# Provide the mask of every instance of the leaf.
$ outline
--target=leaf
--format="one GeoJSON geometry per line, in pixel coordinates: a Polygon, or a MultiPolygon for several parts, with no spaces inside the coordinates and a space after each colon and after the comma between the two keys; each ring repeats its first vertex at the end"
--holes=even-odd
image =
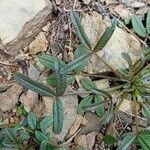
{"type": "Polygon", "coordinates": [[[47,150],[47,146],[48,144],[46,140],[45,140],[41,142],[40,146],[40,150],[47,150]]]}
{"type": "Polygon", "coordinates": [[[44,117],[40,123],[40,127],[42,132],[45,133],[46,133],[47,128],[51,126],[53,123],[53,117],[49,116],[45,116],[47,117],[44,117]]]}
{"type": "Polygon", "coordinates": [[[124,52],[122,53],[121,54],[121,55],[127,62],[130,68],[132,65],[132,60],[128,53],[124,52]]]}
{"type": "MultiPolygon", "coordinates": [[[[56,87],[56,78],[57,78],[55,74],[51,75],[47,78],[48,85],[49,84],[51,86],[56,87]]],[[[75,79],[74,75],[66,75],[66,79],[67,77],[66,81],[66,85],[70,85],[70,84],[74,83],[75,79]]]]}
{"type": "MultiPolygon", "coordinates": [[[[85,46],[81,44],[75,51],[75,59],[79,58],[79,57],[84,55],[87,54],[87,51],[85,47],[83,47],[85,46]]],[[[84,61],[81,65],[74,69],[77,74],[80,74],[78,73],[82,72],[86,65],[86,59],[85,62],[84,61]]]]}
{"type": "Polygon", "coordinates": [[[56,57],[45,54],[41,55],[40,56],[39,54],[38,59],[42,65],[43,65],[48,68],[52,70],[54,70],[54,63],[57,59],[62,65],[65,65],[65,63],[57,58],[56,57]]]}
{"type": "Polygon", "coordinates": [[[148,34],[150,34],[150,10],[147,14],[146,25],[146,29],[148,34]]]}
{"type": "Polygon", "coordinates": [[[86,97],[80,102],[79,106],[78,104],[78,109],[77,110],[79,114],[83,114],[85,111],[83,107],[88,105],[91,104],[93,97],[94,96],[90,95],[86,97]]]}
{"type": "Polygon", "coordinates": [[[136,33],[140,35],[142,37],[146,37],[147,35],[145,28],[141,20],[138,16],[134,15],[132,18],[132,25],[136,33]]]}
{"type": "Polygon", "coordinates": [[[24,75],[19,73],[15,73],[17,74],[14,74],[14,79],[19,83],[31,90],[38,93],[43,96],[55,96],[55,93],[48,87],[43,84],[37,82],[32,80],[24,75]]]}
{"type": "Polygon", "coordinates": [[[28,132],[24,130],[20,130],[19,133],[20,137],[19,135],[20,142],[26,141],[30,139],[30,136],[28,132]]]}
{"type": "Polygon", "coordinates": [[[136,136],[134,133],[128,133],[123,140],[117,150],[127,150],[127,149],[134,140],[135,140],[136,136]]]}
{"type": "Polygon", "coordinates": [[[66,83],[66,73],[60,74],[60,70],[61,66],[59,62],[57,60],[54,62],[56,77],[56,90],[57,96],[61,96],[65,93],[66,87],[67,86],[66,83]]]}
{"type": "Polygon", "coordinates": [[[118,141],[117,140],[114,136],[110,134],[106,134],[104,138],[104,140],[105,144],[109,145],[110,144],[114,144],[118,141]]]}
{"type": "Polygon", "coordinates": [[[107,111],[101,118],[100,124],[104,125],[108,123],[109,123],[110,119],[111,120],[113,113],[113,105],[111,103],[111,105],[107,111]]]}
{"type": "Polygon", "coordinates": [[[111,27],[107,28],[103,35],[102,34],[102,38],[101,36],[97,43],[94,49],[92,50],[95,52],[99,51],[103,49],[110,39],[114,32],[116,27],[117,21],[114,19],[112,23],[111,27]]]}
{"type": "Polygon", "coordinates": [[[35,130],[37,124],[36,117],[35,113],[31,112],[30,112],[27,117],[28,124],[32,130],[35,130]]]}
{"type": "Polygon", "coordinates": [[[40,142],[45,141],[47,141],[47,144],[49,140],[42,132],[38,131],[35,131],[35,135],[36,139],[40,142]]]}
{"type": "Polygon", "coordinates": [[[143,133],[138,135],[138,140],[140,144],[143,149],[144,150],[149,150],[150,148],[150,142],[149,141],[150,137],[150,133],[148,131],[147,133],[143,133]]]}
{"type": "Polygon", "coordinates": [[[5,128],[5,132],[7,136],[10,140],[15,141],[16,135],[16,133],[14,129],[12,128],[5,128]]]}
{"type": "Polygon", "coordinates": [[[144,104],[143,103],[142,108],[141,112],[142,110],[142,115],[145,117],[150,118],[150,105],[146,104],[144,104]]]}
{"type": "Polygon", "coordinates": [[[17,116],[27,115],[27,113],[25,109],[24,108],[23,104],[21,104],[21,105],[17,107],[17,113],[16,111],[17,116]]]}
{"type": "Polygon", "coordinates": [[[91,49],[91,45],[89,40],[85,32],[84,31],[84,30],[81,24],[80,19],[77,13],[73,11],[70,12],[70,17],[73,24],[75,28],[77,34],[82,44],[86,47],[90,49],[91,49]]]}
{"type": "Polygon", "coordinates": [[[89,79],[81,79],[80,82],[83,87],[87,90],[89,91],[93,89],[96,89],[96,85],[89,79]]]}
{"type": "Polygon", "coordinates": [[[102,104],[102,105],[97,108],[96,109],[96,113],[98,116],[102,116],[104,114],[105,108],[103,103],[105,102],[101,103],[103,100],[101,97],[102,96],[96,95],[95,98],[95,102],[97,102],[98,104],[98,102],[102,104]]]}
{"type": "Polygon", "coordinates": [[[54,101],[53,108],[53,116],[54,122],[52,123],[54,123],[53,127],[54,131],[54,133],[58,134],[62,131],[63,123],[63,108],[61,100],[57,97],[54,101]]]}
{"type": "Polygon", "coordinates": [[[92,53],[88,53],[88,54],[83,55],[76,59],[72,61],[60,69],[60,72],[61,74],[68,73],[68,72],[73,70],[80,66],[82,64],[84,64],[82,63],[86,61],[87,63],[87,59],[92,55],[92,53]]]}

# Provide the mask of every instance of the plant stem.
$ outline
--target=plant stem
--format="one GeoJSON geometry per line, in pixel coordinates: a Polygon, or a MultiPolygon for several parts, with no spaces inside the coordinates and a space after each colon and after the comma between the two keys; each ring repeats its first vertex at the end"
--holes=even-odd
{"type": "Polygon", "coordinates": [[[132,110],[133,108],[133,113],[135,117],[135,121],[136,129],[136,133],[140,132],[139,131],[138,126],[138,114],[136,104],[136,97],[134,91],[132,94],[133,103],[132,110]]]}

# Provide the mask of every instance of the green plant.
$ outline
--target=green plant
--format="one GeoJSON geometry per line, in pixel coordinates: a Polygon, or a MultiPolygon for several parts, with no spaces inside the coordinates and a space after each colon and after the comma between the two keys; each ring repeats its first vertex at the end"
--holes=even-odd
{"type": "Polygon", "coordinates": [[[47,116],[42,119],[39,122],[37,119],[34,113],[32,112],[31,112],[26,116],[28,117],[24,119],[17,125],[12,124],[4,125],[6,124],[1,125],[1,130],[2,128],[1,134],[2,132],[1,141],[1,147],[18,149],[21,150],[33,149],[38,148],[41,150],[55,150],[60,148],[52,141],[52,134],[47,130],[53,123],[53,119],[51,116],[47,116]]]}
{"type": "Polygon", "coordinates": [[[140,18],[136,15],[135,14],[132,18],[132,25],[136,33],[142,37],[148,37],[148,36],[150,33],[150,10],[147,15],[146,23],[146,27],[145,28],[140,18]]]}
{"type": "MultiPolygon", "coordinates": [[[[116,24],[115,19],[113,22],[111,27],[107,28],[107,29],[103,35],[99,40],[96,45],[94,49],[91,49],[91,45],[89,40],[86,35],[80,22],[79,16],[73,11],[71,11],[70,15],[71,19],[79,38],[81,42],[81,45],[77,49],[75,52],[75,60],[67,64],[61,60],[60,60],[55,57],[47,55],[40,55],[38,58],[41,63],[46,67],[53,71],[53,74],[48,77],[47,80],[48,85],[49,85],[55,88],[54,92],[50,87],[34,81],[27,77],[22,74],[18,73],[14,74],[14,77],[16,81],[28,88],[38,93],[42,96],[46,96],[55,97],[55,99],[53,105],[53,117],[54,119],[53,124],[53,128],[55,133],[58,134],[61,132],[63,125],[63,117],[62,96],[65,92],[68,85],[74,81],[74,75],[79,73],[83,70],[88,59],[96,52],[100,50],[106,45],[113,33],[115,29],[116,24]]],[[[99,95],[103,93],[103,91],[102,91],[98,93],[100,94],[99,95]]]]}
{"type": "MultiPolygon", "coordinates": [[[[137,145],[140,144],[143,149],[149,148],[149,145],[147,139],[150,135],[149,132],[140,131],[138,125],[138,114],[136,106],[138,102],[141,106],[141,111],[144,116],[149,118],[150,110],[149,104],[150,92],[150,85],[149,81],[150,77],[150,71],[148,61],[149,63],[150,53],[149,49],[144,51],[141,55],[140,59],[133,63],[130,57],[127,53],[122,53],[122,57],[127,61],[128,65],[126,68],[119,70],[114,71],[102,58],[98,57],[101,60],[115,73],[115,77],[107,76],[101,76],[99,77],[115,80],[115,84],[105,91],[97,88],[91,80],[87,79],[81,79],[81,84],[86,91],[87,96],[83,97],[78,107],[78,113],[82,114],[86,111],[94,111],[99,116],[101,116],[101,120],[100,124],[107,124],[111,119],[113,115],[120,105],[124,99],[129,97],[133,104],[133,114],[135,118],[136,129],[136,133],[129,133],[125,136],[123,140],[121,139],[122,143],[118,149],[121,150],[126,149],[134,141],[137,145]],[[114,90],[118,90],[119,94],[119,100],[116,106],[112,102],[112,98],[109,92],[114,90]],[[107,104],[107,107],[104,105],[107,104]],[[107,108],[107,111],[104,110],[107,108]]],[[[55,97],[53,105],[53,126],[54,132],[58,134],[61,132],[63,125],[63,109],[62,104],[63,96],[67,95],[66,90],[67,86],[75,81],[74,75],[82,73],[82,71],[86,65],[87,62],[92,55],[96,55],[96,52],[103,49],[111,37],[115,29],[116,23],[114,19],[110,28],[109,27],[98,41],[95,47],[92,50],[90,42],[80,22],[79,16],[72,10],[70,14],[71,19],[81,43],[79,47],[75,51],[75,59],[67,64],[61,60],[55,57],[47,55],[40,55],[38,58],[41,63],[46,67],[54,72],[47,78],[47,82],[49,86],[36,82],[21,74],[17,73],[14,76],[15,80],[26,87],[38,93],[42,96],[46,96],[55,97]],[[51,87],[53,87],[53,91],[51,87]]],[[[106,139],[110,137],[115,144],[115,138],[108,136],[107,135],[106,139]]],[[[147,30],[145,35],[149,34],[148,28],[147,30]]],[[[88,74],[90,76],[94,76],[89,74],[88,74]]]]}

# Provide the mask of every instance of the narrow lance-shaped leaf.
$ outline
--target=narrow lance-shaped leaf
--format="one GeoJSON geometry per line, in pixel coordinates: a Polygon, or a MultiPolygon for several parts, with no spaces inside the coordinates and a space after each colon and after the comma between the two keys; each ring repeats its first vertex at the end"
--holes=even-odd
{"type": "Polygon", "coordinates": [[[97,43],[94,49],[92,50],[95,52],[99,51],[103,49],[110,39],[114,32],[116,27],[117,21],[114,19],[112,23],[111,27],[107,28],[103,35],[102,34],[102,38],[101,36],[97,43]]]}
{"type": "Polygon", "coordinates": [[[141,20],[138,16],[134,15],[132,18],[132,25],[136,33],[140,35],[142,37],[146,37],[147,35],[146,30],[141,20]]]}
{"type": "Polygon", "coordinates": [[[132,65],[132,60],[128,53],[124,52],[122,53],[121,54],[121,55],[127,62],[130,68],[132,65]]]}
{"type": "Polygon", "coordinates": [[[121,144],[118,148],[117,150],[127,150],[127,149],[134,140],[135,140],[136,136],[134,133],[128,133],[121,143],[121,144]]]}
{"type": "Polygon", "coordinates": [[[21,84],[27,88],[33,91],[38,93],[43,96],[55,96],[55,93],[48,87],[43,84],[37,82],[32,80],[32,79],[29,78],[22,74],[18,73],[16,73],[15,75],[14,73],[14,78],[17,82],[21,84]]]}
{"type": "Polygon", "coordinates": [[[142,130],[140,134],[139,132],[138,139],[138,140],[140,144],[143,149],[144,150],[149,150],[150,148],[150,142],[149,141],[150,137],[150,133],[147,129],[147,132],[145,129],[145,132],[144,130],[142,134],[142,130]]]}
{"type": "Polygon", "coordinates": [[[79,66],[84,62],[86,61],[84,60],[88,61],[87,60],[92,54],[93,53],[90,53],[86,54],[74,60],[66,65],[60,69],[60,73],[63,74],[73,70],[79,66]]]}
{"type": "Polygon", "coordinates": [[[56,60],[54,64],[55,68],[56,78],[56,88],[57,96],[61,96],[65,93],[66,87],[66,79],[67,81],[66,73],[60,74],[60,72],[61,64],[56,60]]]}
{"type": "Polygon", "coordinates": [[[70,12],[70,17],[72,22],[74,26],[78,36],[81,42],[84,46],[89,48],[90,50],[91,48],[90,42],[85,32],[84,31],[84,30],[81,24],[80,19],[77,13],[73,11],[70,12]]]}
{"type": "Polygon", "coordinates": [[[58,134],[62,131],[63,123],[63,108],[61,100],[57,97],[54,101],[53,108],[53,115],[54,123],[53,121],[54,124],[53,125],[54,133],[58,134]]]}
{"type": "Polygon", "coordinates": [[[146,26],[147,33],[150,34],[150,10],[147,15],[146,26]]]}
{"type": "Polygon", "coordinates": [[[44,140],[44,141],[41,142],[40,146],[40,150],[47,150],[47,148],[48,142],[44,140]]]}
{"type": "MultiPolygon", "coordinates": [[[[75,59],[76,59],[83,55],[87,54],[88,51],[86,50],[85,46],[81,44],[75,51],[75,59]]],[[[82,70],[83,72],[84,67],[85,69],[86,63],[86,59],[85,62],[84,62],[79,66],[76,68],[75,67],[75,71],[78,75],[82,70]]]]}

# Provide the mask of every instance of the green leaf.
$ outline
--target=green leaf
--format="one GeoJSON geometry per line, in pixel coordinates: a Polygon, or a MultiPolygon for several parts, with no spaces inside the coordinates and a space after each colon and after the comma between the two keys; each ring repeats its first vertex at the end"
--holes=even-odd
{"type": "Polygon", "coordinates": [[[147,35],[146,30],[141,20],[138,16],[134,15],[132,18],[132,25],[136,33],[140,35],[142,37],[146,37],[147,35]]]}
{"type": "Polygon", "coordinates": [[[147,33],[150,34],[150,10],[147,14],[146,27],[147,33]]]}
{"type": "Polygon", "coordinates": [[[54,133],[58,134],[62,131],[63,123],[63,108],[61,100],[57,97],[54,101],[53,108],[53,116],[54,122],[52,123],[54,123],[53,127],[54,131],[54,133]]]}
{"type": "Polygon", "coordinates": [[[37,124],[36,117],[35,113],[31,112],[30,112],[27,117],[28,124],[32,130],[35,130],[37,124]]]}
{"type": "Polygon", "coordinates": [[[127,150],[127,149],[135,139],[136,137],[137,136],[133,133],[128,133],[123,140],[117,150],[127,150]]]}
{"type": "MultiPolygon", "coordinates": [[[[47,78],[48,85],[49,84],[51,86],[56,87],[56,78],[57,78],[55,74],[51,75],[47,78]]],[[[66,79],[67,77],[66,81],[66,85],[70,85],[70,84],[74,83],[75,79],[74,75],[66,75],[66,79]]]]}
{"type": "Polygon", "coordinates": [[[56,60],[54,63],[56,76],[56,90],[57,96],[61,96],[65,93],[66,87],[66,73],[60,74],[60,71],[61,67],[60,63],[56,60]]]}
{"type": "Polygon", "coordinates": [[[45,140],[41,142],[40,146],[40,150],[47,150],[47,148],[48,142],[45,140]]]}
{"type": "Polygon", "coordinates": [[[5,128],[5,132],[7,136],[10,140],[15,141],[16,135],[16,133],[14,129],[12,128],[5,128]]]}
{"type": "Polygon", "coordinates": [[[45,133],[46,133],[47,128],[51,126],[53,123],[53,117],[49,116],[45,116],[47,117],[44,117],[40,123],[40,127],[42,132],[45,133]]]}
{"type": "Polygon", "coordinates": [[[65,65],[65,63],[57,58],[56,57],[45,54],[41,55],[40,56],[39,54],[38,59],[42,65],[43,65],[48,68],[52,70],[54,70],[55,66],[54,68],[54,63],[56,60],[60,62],[62,64],[60,65],[65,65]]]}
{"type": "Polygon", "coordinates": [[[20,142],[26,141],[30,139],[30,136],[28,132],[24,130],[20,130],[19,133],[20,137],[19,135],[20,142]]]}
{"type": "Polygon", "coordinates": [[[124,52],[122,53],[121,54],[121,55],[127,62],[130,68],[132,65],[132,60],[128,53],[124,52]]]}
{"type": "Polygon", "coordinates": [[[75,69],[81,65],[84,64],[82,63],[86,61],[87,63],[87,59],[92,55],[92,53],[88,53],[88,54],[83,55],[76,59],[72,61],[60,69],[60,73],[62,74],[67,73],[70,71],[74,70],[75,69]]]}
{"type": "Polygon", "coordinates": [[[141,112],[142,110],[142,115],[145,117],[150,118],[150,105],[148,104],[144,104],[143,103],[142,108],[141,112]]]}
{"type": "Polygon", "coordinates": [[[91,45],[89,40],[81,24],[80,19],[77,13],[73,11],[70,12],[70,17],[73,24],[75,28],[77,34],[82,44],[86,47],[90,49],[91,49],[91,45]]]}
{"type": "Polygon", "coordinates": [[[24,75],[19,73],[15,73],[17,74],[14,74],[14,79],[19,83],[31,90],[38,93],[43,96],[55,96],[55,93],[48,87],[43,84],[37,82],[32,80],[24,75]]]}
{"type": "Polygon", "coordinates": [[[27,113],[25,109],[24,108],[23,104],[21,104],[21,105],[17,107],[17,113],[16,111],[17,116],[27,115],[27,113]]]}
{"type": "Polygon", "coordinates": [[[97,95],[95,97],[95,102],[97,102],[98,104],[98,102],[102,104],[102,105],[97,108],[96,109],[96,113],[98,116],[102,116],[103,115],[105,110],[104,103],[105,102],[101,103],[103,100],[103,98],[101,96],[97,95]]]}
{"type": "Polygon", "coordinates": [[[77,110],[79,114],[83,114],[85,111],[83,108],[83,107],[91,104],[93,97],[94,96],[90,95],[86,97],[80,102],[79,106],[78,104],[78,109],[77,110]]]}
{"type": "Polygon", "coordinates": [[[36,138],[39,142],[46,141],[48,142],[50,140],[46,137],[47,136],[42,133],[43,132],[37,131],[35,131],[35,136],[36,138]]]}
{"type": "Polygon", "coordinates": [[[150,141],[150,134],[148,131],[147,133],[143,133],[138,135],[138,140],[140,144],[143,149],[144,150],[149,150],[150,148],[150,144],[149,139],[150,141]]]}
{"type": "MultiPolygon", "coordinates": [[[[85,47],[81,44],[75,51],[75,59],[79,58],[79,57],[84,55],[87,54],[87,51],[85,47]]],[[[86,59],[85,62],[84,61],[81,65],[74,69],[77,74],[80,74],[78,73],[82,72],[86,65],[86,59]]]]}
{"type": "Polygon", "coordinates": [[[111,120],[113,113],[113,106],[112,103],[107,111],[101,118],[100,124],[104,125],[108,123],[109,123],[110,119],[111,120]]]}
{"type": "Polygon", "coordinates": [[[111,27],[107,28],[106,30],[102,36],[102,38],[101,36],[97,43],[93,51],[95,52],[99,51],[103,49],[110,39],[114,32],[116,27],[117,21],[114,19],[112,23],[111,27]]]}
{"type": "Polygon", "coordinates": [[[89,91],[93,89],[96,89],[96,85],[89,79],[81,79],[80,82],[83,87],[87,90],[89,91]]]}
{"type": "Polygon", "coordinates": [[[114,144],[118,141],[117,140],[114,136],[110,134],[106,134],[104,138],[104,140],[105,144],[109,145],[110,144],[114,144]]]}

